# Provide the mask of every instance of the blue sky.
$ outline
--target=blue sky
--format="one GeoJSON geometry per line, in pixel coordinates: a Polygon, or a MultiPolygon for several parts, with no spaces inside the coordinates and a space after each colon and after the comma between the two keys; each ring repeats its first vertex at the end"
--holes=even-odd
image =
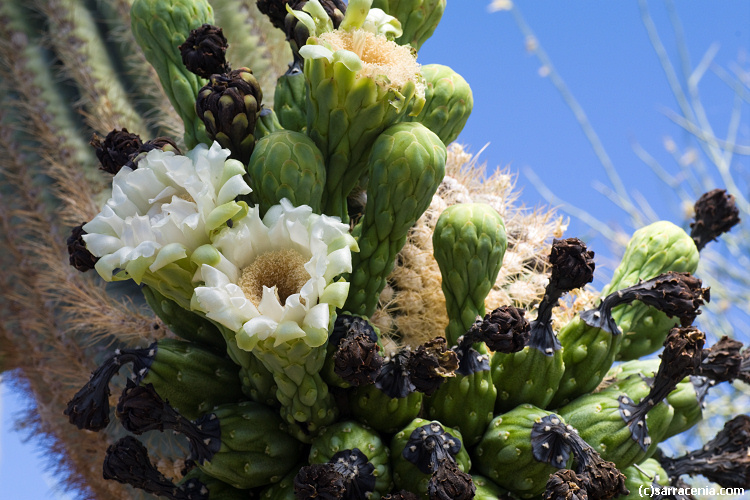
{"type": "MultiPolygon", "coordinates": [[[[549,79],[540,75],[540,62],[525,49],[526,41],[511,12],[488,13],[489,0],[449,0],[445,16],[433,37],[420,50],[419,62],[446,64],[464,76],[473,88],[475,109],[459,140],[472,153],[488,145],[480,157],[491,168],[508,166],[514,173],[532,169],[559,197],[593,214],[608,224],[628,227],[624,214],[592,187],[595,182],[607,183],[606,175],[573,114],[549,79]]],[[[664,114],[663,109],[676,109],[675,100],[647,36],[636,0],[522,0],[515,3],[570,90],[585,111],[611,159],[629,189],[640,191],[657,208],[660,216],[679,222],[671,208],[675,202],[672,190],[659,181],[632,151],[634,140],[665,165],[673,167],[674,163],[664,148],[664,137],[671,136],[679,146],[688,139],[664,114]]],[[[740,60],[746,70],[750,65],[750,2],[743,0],[695,0],[688,2],[675,2],[694,66],[714,43],[719,43],[714,62],[725,68],[740,60]]],[[[8,500],[32,500],[57,498],[47,489],[42,454],[33,443],[20,446],[18,433],[11,432],[12,417],[21,404],[4,386],[0,408],[0,483],[8,500]]],[[[706,109],[719,137],[726,132],[733,96],[729,88],[709,70],[700,89],[706,109]]],[[[649,1],[649,8],[664,44],[673,61],[677,61],[677,45],[664,2],[649,1]]],[[[520,173],[516,184],[522,191],[521,201],[531,208],[547,204],[526,175],[520,173]]],[[[573,219],[567,236],[592,236],[586,225],[573,219]]],[[[740,127],[741,142],[750,143],[750,125],[746,117],[740,127]]],[[[594,239],[591,247],[599,255],[606,256],[605,241],[594,239]]],[[[732,168],[748,169],[747,157],[743,157],[732,168]]]]}

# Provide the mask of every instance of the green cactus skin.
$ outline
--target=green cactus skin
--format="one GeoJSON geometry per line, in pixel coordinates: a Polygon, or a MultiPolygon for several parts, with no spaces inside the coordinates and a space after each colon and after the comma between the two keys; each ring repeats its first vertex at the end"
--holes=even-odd
{"type": "Polygon", "coordinates": [[[181,414],[189,419],[195,419],[208,412],[216,405],[244,399],[238,373],[239,367],[226,358],[204,349],[193,343],[169,339],[161,339],[153,348],[152,361],[143,372],[137,374],[140,384],[152,384],[157,393],[181,414]]]}
{"type": "Polygon", "coordinates": [[[422,74],[425,79],[425,104],[420,113],[414,117],[407,117],[406,121],[414,121],[422,123],[438,135],[443,143],[447,145],[456,140],[466,123],[473,109],[473,96],[470,86],[463,77],[447,66],[436,64],[422,65],[422,74]]]}
{"type": "Polygon", "coordinates": [[[666,472],[656,459],[647,459],[638,464],[627,468],[621,471],[626,477],[625,486],[630,491],[629,495],[622,497],[618,497],[622,500],[634,500],[643,498],[642,492],[643,488],[650,487],[655,483],[663,487],[670,485],[669,478],[666,472]]]}
{"type": "Polygon", "coordinates": [[[556,408],[568,403],[577,397],[590,392],[598,386],[613,363],[621,343],[622,334],[613,334],[597,327],[588,326],[577,314],[571,321],[561,328],[558,334],[558,339],[563,347],[562,352],[564,371],[560,379],[560,384],[552,399],[549,403],[550,407],[556,408]]]}
{"type": "MultiPolygon", "coordinates": [[[[531,434],[534,424],[553,414],[530,404],[523,404],[493,419],[482,439],[476,447],[473,454],[476,471],[492,480],[498,485],[511,491],[520,498],[532,498],[544,492],[549,475],[555,473],[558,469],[552,465],[535,459],[532,449],[531,434]]],[[[572,461],[571,456],[566,463],[569,468],[572,461]]]]}
{"type": "Polygon", "coordinates": [[[409,44],[417,51],[425,41],[432,36],[442,17],[446,6],[446,0],[373,0],[372,8],[378,8],[395,17],[400,21],[403,32],[401,36],[397,38],[396,42],[402,45],[409,44]]]}
{"type": "Polygon", "coordinates": [[[183,64],[178,47],[185,41],[191,31],[206,23],[213,24],[213,11],[207,0],[134,0],[131,9],[131,30],[150,64],[155,68],[162,86],[170,101],[185,125],[184,143],[190,150],[200,143],[211,144],[203,121],[197,117],[195,106],[196,97],[206,81],[189,71],[183,64]]]}
{"type": "Polygon", "coordinates": [[[472,481],[476,488],[474,500],[492,500],[509,499],[509,492],[496,484],[487,478],[478,474],[472,474],[472,481]]]}
{"type": "Polygon", "coordinates": [[[239,374],[243,393],[252,400],[270,407],[276,407],[280,404],[276,398],[276,393],[278,388],[274,380],[273,374],[254,356],[248,356],[244,365],[240,367],[239,374]]]}
{"type": "Polygon", "coordinates": [[[281,480],[302,457],[304,448],[301,443],[285,432],[283,422],[276,412],[254,401],[223,405],[216,408],[210,415],[219,420],[221,445],[218,451],[209,460],[196,464],[203,472],[236,488],[247,489],[267,485],[281,480]]]}
{"type": "Polygon", "coordinates": [[[298,132],[305,132],[307,128],[306,103],[306,84],[304,73],[299,69],[290,68],[287,73],[279,77],[274,94],[274,110],[278,119],[280,124],[286,129],[298,132]]]}
{"type": "Polygon", "coordinates": [[[409,81],[399,90],[379,85],[373,78],[357,77],[357,72],[349,69],[341,62],[332,63],[325,59],[305,59],[304,70],[307,86],[307,133],[322,151],[327,167],[326,188],[323,212],[329,215],[341,217],[343,221],[348,221],[346,198],[367,171],[367,155],[374,141],[388,127],[402,120],[407,113],[418,113],[424,103],[423,95],[416,96],[417,88],[415,81],[409,81]]]}
{"type": "Polygon", "coordinates": [[[627,383],[613,384],[601,392],[582,396],[559,409],[559,413],[564,420],[579,431],[579,435],[599,453],[603,459],[615,463],[618,469],[622,470],[646,458],[655,451],[657,445],[663,439],[672,419],[674,412],[673,408],[664,402],[659,402],[646,414],[646,424],[650,441],[647,450],[643,450],[639,443],[632,438],[631,431],[621,416],[618,397],[625,394],[637,403],[649,393],[649,386],[639,377],[629,377],[627,383]]]}
{"type": "Polygon", "coordinates": [[[494,418],[494,410],[497,391],[493,383],[490,370],[481,370],[468,375],[456,374],[455,377],[447,378],[434,394],[424,399],[424,407],[428,418],[440,421],[461,431],[466,446],[472,446],[478,442],[484,434],[489,423],[494,418]]]}
{"type": "Polygon", "coordinates": [[[328,427],[312,442],[308,459],[310,464],[329,462],[336,453],[345,450],[359,449],[367,457],[369,462],[376,468],[373,474],[376,478],[375,489],[368,495],[368,499],[375,500],[388,493],[392,486],[392,477],[389,459],[390,451],[376,431],[355,421],[342,421],[328,427]]]}
{"type": "Polygon", "coordinates": [[[152,310],[165,324],[171,331],[184,340],[194,342],[203,347],[221,353],[226,352],[226,344],[220,331],[215,327],[213,323],[198,313],[183,308],[173,301],[168,299],[156,290],[144,285],[141,290],[147,303],[152,310]]]}
{"type": "Polygon", "coordinates": [[[458,338],[469,329],[478,316],[484,316],[485,312],[484,300],[494,284],[500,269],[507,245],[507,240],[503,219],[491,206],[481,203],[466,203],[449,206],[439,217],[433,235],[434,254],[442,276],[442,289],[445,296],[449,323],[446,329],[446,338],[450,346],[456,344],[458,338]]]}
{"type": "MultiPolygon", "coordinates": [[[[695,273],[699,260],[698,250],[692,238],[682,229],[668,221],[659,221],[636,231],[628,244],[620,264],[614,273],[612,280],[603,292],[602,296],[636,284],[641,280],[648,280],[668,271],[695,273]]],[[[662,346],[667,334],[678,321],[674,318],[669,318],[663,313],[638,302],[616,307],[611,314],[623,333],[617,358],[621,360],[636,359],[656,351],[662,346]]]]}
{"type": "Polygon", "coordinates": [[[419,427],[434,423],[438,424],[449,434],[462,443],[461,449],[455,456],[458,467],[462,472],[468,473],[471,468],[471,460],[466,448],[463,444],[463,439],[460,431],[443,425],[439,422],[416,418],[405,427],[394,435],[391,441],[390,450],[394,482],[396,491],[403,489],[414,493],[425,500],[428,499],[427,487],[431,475],[421,472],[416,465],[407,460],[402,454],[413,431],[419,427]]]}
{"type": "Polygon", "coordinates": [[[379,297],[394,266],[396,257],[405,243],[409,230],[429,206],[433,196],[444,177],[447,154],[445,146],[435,134],[420,123],[401,123],[384,130],[374,143],[368,159],[368,171],[367,202],[363,217],[355,229],[360,251],[352,255],[352,272],[349,277],[350,291],[343,309],[359,315],[370,316],[376,309],[379,297]]]}
{"type": "Polygon", "coordinates": [[[338,416],[338,409],[320,373],[325,361],[326,346],[311,348],[301,338],[272,347],[273,340],[265,347],[261,341],[254,351],[260,361],[272,375],[277,388],[276,398],[281,404],[281,415],[287,423],[292,425],[292,431],[298,439],[307,442],[323,427],[334,422],[338,416]]]}
{"type": "Polygon", "coordinates": [[[373,385],[367,385],[355,388],[350,393],[350,408],[353,415],[361,422],[383,433],[394,433],[416,417],[422,410],[423,394],[419,392],[414,392],[403,398],[392,398],[373,385]]]}
{"type": "Polygon", "coordinates": [[[492,379],[497,391],[495,406],[496,414],[509,411],[519,405],[527,403],[544,409],[549,406],[560,384],[564,370],[563,353],[562,349],[553,350],[552,355],[548,355],[533,347],[526,346],[523,350],[511,354],[495,352],[491,358],[491,367],[492,379]]]}
{"type": "Polygon", "coordinates": [[[303,462],[301,462],[292,467],[291,471],[283,477],[280,481],[265,488],[261,491],[258,498],[262,500],[298,500],[294,493],[294,479],[299,472],[299,470],[307,464],[303,462]]]}
{"type": "Polygon", "coordinates": [[[273,109],[262,107],[260,114],[255,126],[254,134],[257,140],[278,131],[284,129],[280,123],[273,109]]]}
{"type": "Polygon", "coordinates": [[[325,167],[321,153],[313,141],[302,133],[289,130],[279,130],[257,141],[248,165],[248,173],[253,191],[252,196],[257,200],[262,216],[269,207],[280,203],[281,199],[286,198],[295,206],[309,205],[315,213],[321,213],[321,200],[325,183],[325,167]]]}

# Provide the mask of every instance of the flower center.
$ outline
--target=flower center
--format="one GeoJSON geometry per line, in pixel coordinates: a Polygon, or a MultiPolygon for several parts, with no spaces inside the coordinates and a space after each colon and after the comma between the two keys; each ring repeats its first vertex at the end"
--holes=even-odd
{"type": "Polygon", "coordinates": [[[400,89],[410,81],[414,82],[423,94],[423,83],[416,78],[420,71],[420,67],[410,49],[387,39],[385,36],[373,34],[363,30],[354,30],[350,32],[339,30],[335,30],[320,35],[319,39],[326,41],[334,51],[342,49],[351,51],[358,55],[363,63],[363,68],[357,76],[373,78],[380,82],[385,75],[388,88],[400,89]]]}
{"type": "Polygon", "coordinates": [[[258,306],[262,298],[264,286],[270,288],[276,287],[276,292],[280,303],[284,305],[288,297],[299,292],[304,284],[311,278],[304,266],[308,259],[295,250],[291,249],[283,249],[264,253],[259,256],[248,266],[242,269],[238,284],[248,299],[258,306]]]}
{"type": "Polygon", "coordinates": [[[176,197],[185,201],[192,202],[190,203],[195,203],[195,201],[190,194],[186,192],[187,193],[179,194],[181,195],[176,195],[176,197]]]}

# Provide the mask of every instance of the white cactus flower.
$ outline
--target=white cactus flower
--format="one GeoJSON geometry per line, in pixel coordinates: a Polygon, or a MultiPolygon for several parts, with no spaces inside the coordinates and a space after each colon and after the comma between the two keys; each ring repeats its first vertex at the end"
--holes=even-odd
{"type": "Polygon", "coordinates": [[[230,151],[222,148],[216,142],[210,147],[200,145],[183,156],[160,150],[152,150],[139,162],[135,170],[124,166],[114,177],[111,197],[97,216],[83,227],[87,234],[83,238],[89,251],[99,259],[95,268],[106,281],[131,278],[140,283],[147,272],[156,273],[165,266],[188,256],[193,250],[211,241],[209,236],[230,219],[247,211],[247,205],[233,201],[238,195],[251,193],[251,189],[242,178],[245,169],[239,161],[228,159],[230,151]]]}
{"type": "Polygon", "coordinates": [[[192,307],[205,313],[207,317],[236,332],[237,345],[250,352],[262,341],[268,348],[301,338],[310,347],[318,347],[326,342],[331,314],[335,308],[343,306],[349,291],[349,283],[335,277],[352,271],[351,251],[359,249],[348,229],[338,218],[315,214],[309,206],[294,207],[286,198],[280,204],[270,208],[262,221],[255,209],[231,228],[223,229],[213,241],[214,253],[205,248],[198,252],[205,260],[196,278],[205,284],[195,288],[192,307]]]}

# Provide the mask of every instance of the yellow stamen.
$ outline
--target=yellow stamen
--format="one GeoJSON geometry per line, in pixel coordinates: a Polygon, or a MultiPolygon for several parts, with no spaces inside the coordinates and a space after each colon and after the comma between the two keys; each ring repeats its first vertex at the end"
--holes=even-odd
{"type": "Polygon", "coordinates": [[[311,278],[304,266],[308,259],[295,250],[291,249],[283,249],[265,253],[256,258],[250,265],[242,269],[238,284],[247,298],[257,306],[261,301],[264,287],[275,288],[279,301],[283,305],[288,297],[301,291],[302,286],[311,278]]]}

